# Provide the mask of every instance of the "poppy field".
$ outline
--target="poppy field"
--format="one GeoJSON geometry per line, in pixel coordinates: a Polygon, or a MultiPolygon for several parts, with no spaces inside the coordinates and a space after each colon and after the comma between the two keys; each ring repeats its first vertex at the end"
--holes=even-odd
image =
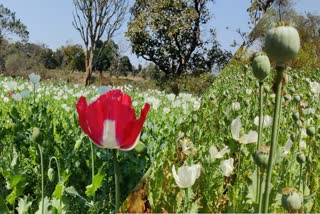
{"type": "Polygon", "coordinates": [[[319,160],[320,88],[320,70],[315,68],[295,69],[286,66],[287,61],[293,60],[300,46],[298,34],[287,26],[279,26],[290,32],[294,32],[289,44],[280,40],[273,40],[283,31],[278,29],[271,31],[269,41],[272,47],[266,48],[272,67],[266,54],[257,52],[250,65],[232,60],[222,72],[205,94],[199,97],[184,93],[176,95],[154,90],[143,91],[127,86],[113,88],[92,86],[85,88],[78,85],[41,81],[41,77],[33,73],[27,79],[0,77],[0,140],[1,144],[0,151],[0,213],[91,213],[138,212],[174,213],[205,212],[223,213],[265,212],[314,213],[320,210],[319,176],[320,172],[319,160]],[[137,205],[126,199],[129,194],[140,189],[144,189],[144,196],[137,205]]]}

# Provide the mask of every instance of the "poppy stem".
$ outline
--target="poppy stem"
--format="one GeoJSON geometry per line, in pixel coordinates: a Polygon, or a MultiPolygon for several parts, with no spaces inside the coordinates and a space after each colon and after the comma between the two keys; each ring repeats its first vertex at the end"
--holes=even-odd
{"type": "MultiPolygon", "coordinates": [[[[264,118],[263,113],[263,81],[259,81],[259,125],[258,130],[259,134],[258,135],[257,149],[258,151],[260,147],[262,143],[261,144],[263,137],[263,131],[262,133],[263,127],[264,118]]],[[[263,178],[263,173],[261,173],[261,171],[260,167],[257,166],[257,186],[256,201],[258,202],[259,206],[259,212],[260,214],[262,210],[262,206],[260,206],[261,201],[260,201],[262,197],[259,196],[262,194],[261,189],[262,182],[261,182],[263,178]]]]}
{"type": "MultiPolygon", "coordinates": [[[[56,165],[57,167],[58,177],[58,181],[59,185],[61,183],[60,174],[60,166],[58,161],[56,157],[54,156],[50,158],[49,163],[49,170],[51,167],[51,161],[54,160],[55,160],[56,165]]],[[[62,202],[60,198],[59,201],[60,208],[62,208],[62,202]]]]}
{"type": "Polygon", "coordinates": [[[191,187],[186,188],[184,189],[185,197],[184,209],[184,213],[187,213],[188,211],[189,197],[189,193],[190,189],[189,188],[191,187]]]}
{"type": "Polygon", "coordinates": [[[44,214],[44,176],[43,161],[43,155],[42,150],[40,145],[38,143],[39,155],[40,153],[41,169],[41,213],[44,214]]]}
{"type": "Polygon", "coordinates": [[[58,180],[59,184],[61,180],[60,177],[60,166],[58,161],[56,157],[54,156],[50,158],[49,163],[49,168],[51,168],[51,164],[52,160],[56,160],[55,161],[57,167],[58,177],[58,180]]]}
{"type": "Polygon", "coordinates": [[[115,149],[112,150],[113,157],[114,171],[115,187],[115,213],[116,213],[119,207],[120,197],[120,192],[119,177],[120,173],[119,172],[119,166],[118,161],[117,150],[115,149]]]}
{"type": "MultiPolygon", "coordinates": [[[[91,145],[91,165],[92,181],[92,185],[94,181],[94,176],[95,174],[94,169],[95,165],[94,160],[94,150],[93,143],[89,144],[91,145]]],[[[93,192],[93,206],[95,206],[95,192],[93,192]]]]}
{"type": "Polygon", "coordinates": [[[276,71],[275,85],[276,91],[276,98],[274,114],[273,126],[272,131],[271,146],[270,150],[271,150],[269,155],[267,171],[266,181],[264,193],[264,213],[268,213],[269,203],[270,194],[271,190],[271,186],[272,168],[275,156],[277,145],[279,128],[280,122],[281,102],[282,80],[284,72],[286,68],[285,66],[277,66],[276,71]]]}

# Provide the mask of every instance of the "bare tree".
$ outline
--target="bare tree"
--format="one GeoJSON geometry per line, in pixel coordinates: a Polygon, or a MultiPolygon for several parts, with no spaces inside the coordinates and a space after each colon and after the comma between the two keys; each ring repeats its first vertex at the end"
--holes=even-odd
{"type": "Polygon", "coordinates": [[[73,13],[73,25],[80,34],[83,41],[85,45],[85,76],[83,80],[83,85],[87,86],[92,73],[92,69],[93,53],[96,47],[96,43],[100,40],[102,36],[105,36],[105,45],[110,39],[114,34],[121,26],[123,22],[127,9],[127,5],[126,0],[74,0],[75,9],[75,13],[73,13]]]}

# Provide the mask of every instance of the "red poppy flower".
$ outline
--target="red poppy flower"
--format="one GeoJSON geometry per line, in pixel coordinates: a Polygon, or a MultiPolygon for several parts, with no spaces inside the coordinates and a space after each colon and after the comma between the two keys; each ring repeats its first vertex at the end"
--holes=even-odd
{"type": "Polygon", "coordinates": [[[79,124],[82,129],[93,141],[98,146],[104,148],[127,150],[133,149],[138,141],[144,121],[145,122],[147,114],[150,108],[150,106],[147,102],[141,111],[140,118],[136,120],[135,111],[132,107],[132,102],[130,96],[121,92],[121,90],[110,90],[110,91],[102,95],[95,101],[88,105],[85,97],[81,96],[76,105],[79,118],[79,124]]]}

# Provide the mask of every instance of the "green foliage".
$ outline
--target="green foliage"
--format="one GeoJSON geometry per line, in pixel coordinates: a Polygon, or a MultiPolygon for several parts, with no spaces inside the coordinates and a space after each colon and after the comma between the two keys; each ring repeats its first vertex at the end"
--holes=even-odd
{"type": "MultiPolygon", "coordinates": [[[[168,76],[172,75],[174,76],[193,71],[193,68],[200,66],[205,66],[207,71],[209,69],[206,62],[210,63],[210,60],[205,58],[207,51],[205,47],[206,42],[203,42],[200,34],[202,27],[209,19],[209,13],[206,6],[209,0],[200,1],[184,1],[180,0],[168,1],[154,1],[136,1],[134,5],[131,9],[132,18],[128,26],[126,34],[129,38],[132,45],[132,49],[134,53],[155,64],[163,72],[168,76]]],[[[217,45],[212,45],[213,49],[217,51],[217,45]]]]}
{"type": "Polygon", "coordinates": [[[64,61],[65,69],[72,70],[84,71],[85,69],[84,52],[81,46],[79,45],[67,45],[69,46],[62,47],[62,49],[64,53],[64,61]]]}
{"type": "Polygon", "coordinates": [[[88,185],[86,188],[86,192],[85,192],[88,197],[90,196],[94,196],[97,190],[101,187],[103,183],[102,183],[105,177],[104,174],[104,166],[101,166],[99,169],[97,174],[95,175],[94,175],[93,179],[92,184],[88,185]]]}
{"type": "Polygon", "coordinates": [[[11,11],[7,8],[0,4],[0,45],[2,40],[5,35],[11,33],[16,35],[26,41],[27,39],[28,41],[29,32],[27,31],[27,27],[19,20],[21,19],[17,19],[15,13],[11,11]]]}
{"type": "Polygon", "coordinates": [[[15,54],[8,55],[5,62],[5,68],[6,70],[15,72],[19,70],[24,70],[28,69],[30,65],[30,61],[22,56],[22,54],[21,54],[13,53],[15,54]]]}
{"type": "Polygon", "coordinates": [[[119,48],[117,44],[112,40],[111,39],[108,43],[104,44],[106,42],[103,42],[99,40],[96,45],[96,49],[94,50],[93,57],[93,70],[96,70],[101,72],[103,71],[107,71],[115,61],[118,56],[118,50],[119,48]]]}

